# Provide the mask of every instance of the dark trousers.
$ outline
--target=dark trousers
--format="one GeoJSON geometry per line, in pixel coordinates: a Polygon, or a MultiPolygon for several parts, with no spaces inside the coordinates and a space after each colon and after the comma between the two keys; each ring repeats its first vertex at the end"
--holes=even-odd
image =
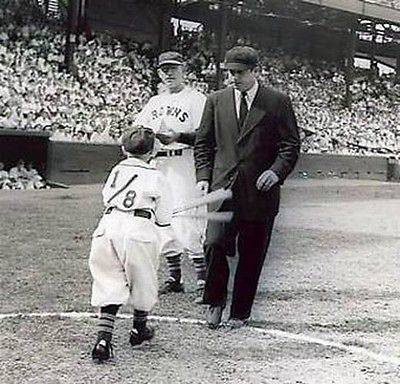
{"type": "Polygon", "coordinates": [[[260,275],[270,241],[275,216],[264,222],[256,222],[246,221],[235,218],[229,223],[209,222],[207,228],[205,251],[207,266],[207,276],[203,299],[206,304],[212,305],[225,306],[227,294],[227,288],[229,277],[229,267],[227,255],[232,255],[237,240],[239,258],[235,276],[230,314],[230,318],[243,319],[249,318],[256,293],[260,275]]]}

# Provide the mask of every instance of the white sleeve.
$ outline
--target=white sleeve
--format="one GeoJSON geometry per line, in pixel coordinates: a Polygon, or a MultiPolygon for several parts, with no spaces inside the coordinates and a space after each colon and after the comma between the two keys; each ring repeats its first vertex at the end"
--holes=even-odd
{"type": "Polygon", "coordinates": [[[169,226],[171,222],[172,216],[172,196],[169,184],[166,178],[160,173],[158,180],[158,190],[160,194],[156,201],[155,218],[156,216],[156,224],[160,226],[169,226]]]}
{"type": "Polygon", "coordinates": [[[200,93],[199,92],[196,96],[195,101],[192,105],[193,110],[192,114],[193,118],[193,122],[192,122],[194,130],[196,130],[200,125],[201,120],[206,100],[206,96],[200,93]]]}

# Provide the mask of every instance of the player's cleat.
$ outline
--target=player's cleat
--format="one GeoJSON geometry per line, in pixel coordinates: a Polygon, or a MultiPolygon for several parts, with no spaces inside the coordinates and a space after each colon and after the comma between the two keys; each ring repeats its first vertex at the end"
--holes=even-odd
{"type": "Polygon", "coordinates": [[[174,277],[170,276],[165,283],[163,287],[159,290],[159,294],[165,294],[174,292],[176,293],[180,292],[184,292],[184,286],[182,282],[175,279],[174,277]]]}
{"type": "Polygon", "coordinates": [[[199,296],[194,300],[194,302],[195,304],[200,305],[205,305],[206,303],[204,302],[203,295],[199,296]]]}
{"type": "Polygon", "coordinates": [[[92,351],[92,359],[94,363],[102,363],[110,360],[114,358],[113,349],[112,344],[109,342],[103,339],[102,339],[97,342],[92,351]]]}
{"type": "Polygon", "coordinates": [[[219,327],[221,323],[222,315],[224,308],[223,306],[217,306],[211,305],[207,308],[206,315],[206,320],[207,326],[211,329],[215,329],[219,327]]]}
{"type": "Polygon", "coordinates": [[[205,287],[205,280],[201,279],[200,279],[198,280],[197,281],[197,286],[196,290],[199,292],[203,292],[205,287]]]}
{"type": "Polygon", "coordinates": [[[145,341],[147,341],[153,338],[155,333],[154,329],[151,328],[146,326],[147,327],[145,327],[139,331],[135,328],[133,328],[130,332],[130,337],[129,341],[132,346],[140,345],[141,344],[145,341]]]}

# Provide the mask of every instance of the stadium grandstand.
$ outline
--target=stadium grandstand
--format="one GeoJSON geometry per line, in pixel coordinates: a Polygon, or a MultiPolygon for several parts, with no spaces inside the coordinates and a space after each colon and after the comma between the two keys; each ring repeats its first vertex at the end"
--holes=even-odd
{"type": "MultiPolygon", "coordinates": [[[[103,1],[33,1],[1,0],[0,25],[0,126],[4,131],[45,132],[51,136],[51,140],[92,144],[117,143],[124,127],[132,121],[151,95],[158,91],[154,57],[162,49],[172,48],[181,51],[189,60],[187,80],[195,87],[207,93],[228,81],[221,63],[225,50],[236,44],[248,44],[258,48],[262,57],[260,80],[290,93],[303,135],[303,153],[312,153],[399,157],[400,151],[399,101],[400,97],[400,1],[380,0],[371,1],[301,0],[197,1],[147,2],[145,6],[150,10],[160,3],[166,4],[164,18],[168,19],[169,29],[162,28],[153,36],[136,30],[119,13],[120,23],[108,22],[110,5],[103,1]]],[[[136,5],[143,7],[142,1],[131,1],[136,5]]]]}

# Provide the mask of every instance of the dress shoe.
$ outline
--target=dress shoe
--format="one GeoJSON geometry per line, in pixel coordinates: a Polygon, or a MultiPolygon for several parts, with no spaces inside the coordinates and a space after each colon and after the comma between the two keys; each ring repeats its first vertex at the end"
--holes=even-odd
{"type": "Polygon", "coordinates": [[[207,308],[206,315],[206,320],[207,326],[211,329],[216,329],[220,325],[224,308],[223,306],[217,306],[211,305],[207,308]]]}
{"type": "Polygon", "coordinates": [[[238,329],[248,325],[248,323],[249,319],[245,319],[229,318],[227,322],[224,325],[224,327],[231,329],[238,329]]]}

